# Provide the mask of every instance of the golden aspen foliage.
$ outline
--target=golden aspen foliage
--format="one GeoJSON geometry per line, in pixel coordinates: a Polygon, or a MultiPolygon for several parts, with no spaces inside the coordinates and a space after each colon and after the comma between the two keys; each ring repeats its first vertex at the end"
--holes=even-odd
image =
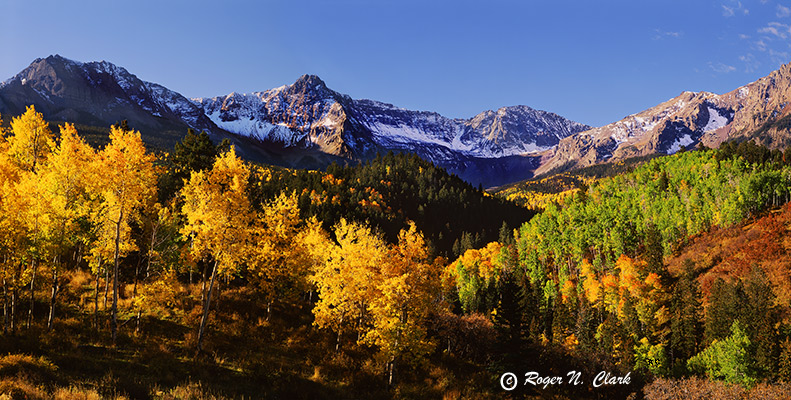
{"type": "Polygon", "coordinates": [[[388,255],[387,246],[383,239],[366,226],[352,222],[347,222],[343,217],[333,229],[337,245],[328,246],[323,263],[318,266],[314,272],[312,279],[320,294],[320,298],[313,311],[315,317],[314,324],[320,328],[331,329],[339,334],[348,331],[356,331],[360,334],[364,333],[369,318],[368,307],[377,294],[376,289],[382,278],[381,266],[387,261],[388,255]]]}
{"type": "Polygon", "coordinates": [[[632,297],[638,297],[642,295],[645,283],[641,278],[641,271],[644,271],[646,267],[644,262],[633,259],[625,255],[621,255],[616,262],[616,270],[618,270],[619,282],[622,291],[628,291],[632,297]]]}
{"type": "Polygon", "coordinates": [[[445,268],[442,277],[443,286],[447,288],[455,286],[463,308],[467,311],[476,310],[481,303],[484,291],[493,287],[499,282],[502,266],[502,259],[501,254],[503,246],[498,242],[491,242],[481,249],[469,249],[452,263],[445,268]]]}
{"type": "Polygon", "coordinates": [[[108,245],[112,246],[114,266],[113,271],[112,334],[114,342],[117,332],[118,271],[120,259],[137,247],[131,239],[129,222],[138,217],[140,210],[156,195],[156,170],[153,164],[156,156],[147,154],[139,132],[125,130],[117,126],[111,126],[110,142],[100,153],[93,167],[95,173],[93,177],[94,189],[101,195],[101,202],[98,210],[94,214],[99,230],[98,248],[106,250],[108,245]]]}
{"type": "Polygon", "coordinates": [[[66,124],[60,127],[60,140],[50,157],[46,165],[38,171],[41,176],[42,197],[48,208],[49,222],[44,228],[52,246],[56,247],[58,252],[74,244],[78,237],[77,219],[88,212],[87,189],[91,175],[90,166],[95,156],[95,151],[80,137],[72,124],[66,124]]]}
{"type": "Polygon", "coordinates": [[[364,337],[365,342],[378,346],[381,357],[392,363],[399,359],[418,363],[436,346],[428,337],[426,320],[430,311],[436,306],[440,292],[440,275],[442,271],[442,264],[430,261],[425,239],[411,220],[407,229],[400,230],[397,244],[391,247],[388,261],[381,266],[381,280],[376,290],[376,295],[369,304],[371,316],[371,328],[364,337]]]}
{"type": "MultiPolygon", "coordinates": [[[[0,278],[3,284],[3,291],[6,297],[10,295],[13,304],[19,290],[30,281],[32,269],[26,267],[30,260],[30,235],[29,225],[32,195],[26,192],[25,185],[21,185],[25,171],[21,169],[18,160],[14,158],[10,150],[12,144],[3,137],[0,141],[0,278]]],[[[16,329],[16,307],[12,306],[6,320],[10,325],[12,331],[16,329]]]]}
{"type": "Polygon", "coordinates": [[[256,224],[254,232],[252,255],[248,272],[251,279],[259,288],[269,303],[280,298],[293,296],[308,289],[308,285],[306,280],[310,263],[308,251],[303,236],[307,233],[302,230],[302,223],[299,216],[298,199],[295,193],[290,194],[282,193],[265,205],[256,224]]]}
{"type": "Polygon", "coordinates": [[[0,250],[3,254],[2,260],[6,274],[12,282],[18,282],[20,277],[15,273],[11,272],[26,258],[25,250],[28,237],[27,221],[28,211],[31,207],[30,198],[24,192],[20,192],[21,188],[19,184],[22,171],[9,155],[7,145],[0,154],[0,203],[0,250]]]}
{"type": "Polygon", "coordinates": [[[27,107],[26,112],[20,116],[13,118],[11,122],[11,130],[13,135],[9,139],[11,156],[17,161],[22,169],[29,171],[35,171],[37,165],[43,162],[47,157],[54,146],[52,134],[47,123],[44,119],[42,114],[35,111],[35,107],[31,105],[27,107]]]}
{"type": "Polygon", "coordinates": [[[145,311],[148,315],[152,315],[161,318],[167,317],[182,316],[184,307],[181,303],[186,297],[186,291],[179,281],[175,268],[168,268],[157,274],[155,278],[143,284],[133,302],[133,309],[138,312],[145,311]]]}
{"type": "MultiPolygon", "coordinates": [[[[309,258],[309,274],[312,276],[320,269],[330,256],[331,251],[335,245],[330,238],[328,233],[323,229],[320,221],[314,215],[305,222],[305,226],[302,232],[301,238],[307,250],[309,258]]],[[[309,277],[311,281],[315,280],[311,277],[309,277]]]]}
{"type": "Polygon", "coordinates": [[[563,282],[560,290],[561,296],[561,300],[565,303],[572,299],[576,299],[577,291],[577,286],[572,280],[568,279],[563,282]]]}
{"type": "Polygon", "coordinates": [[[211,258],[213,263],[209,285],[204,294],[203,311],[198,335],[197,352],[201,351],[205,329],[208,319],[214,282],[218,275],[229,275],[239,270],[241,264],[247,260],[250,253],[254,216],[248,197],[247,188],[250,171],[246,164],[237,156],[233,147],[218,157],[210,171],[193,171],[181,192],[184,201],[182,211],[186,219],[181,234],[192,239],[191,252],[196,259],[211,258]]]}
{"type": "Polygon", "coordinates": [[[602,284],[597,278],[596,273],[593,267],[587,259],[584,259],[579,266],[580,275],[583,279],[583,288],[587,299],[589,303],[595,306],[598,306],[598,302],[602,292],[602,284]]]}
{"type": "MultiPolygon", "coordinates": [[[[10,152],[10,143],[4,129],[0,128],[0,185],[3,185],[9,182],[15,182],[18,178],[20,171],[19,167],[15,164],[10,152]]],[[[6,192],[0,192],[0,196],[3,196],[6,192]]],[[[0,118],[0,125],[2,125],[2,121],[0,118]]]]}
{"type": "Polygon", "coordinates": [[[111,247],[114,260],[120,259],[138,247],[131,241],[129,222],[138,217],[140,210],[156,195],[156,173],[153,163],[155,156],[147,154],[139,133],[135,131],[125,131],[119,127],[111,126],[110,143],[94,159],[94,164],[88,167],[92,173],[90,189],[97,193],[100,200],[93,213],[94,220],[99,227],[98,248],[111,247]]]}
{"type": "Polygon", "coordinates": [[[217,263],[218,274],[224,275],[236,272],[243,261],[247,259],[249,238],[252,232],[253,215],[247,193],[247,187],[250,170],[241,159],[236,156],[235,150],[232,148],[217,158],[211,170],[193,172],[182,190],[183,203],[182,210],[186,219],[182,234],[193,239],[191,252],[198,258],[210,258],[217,263]]]}

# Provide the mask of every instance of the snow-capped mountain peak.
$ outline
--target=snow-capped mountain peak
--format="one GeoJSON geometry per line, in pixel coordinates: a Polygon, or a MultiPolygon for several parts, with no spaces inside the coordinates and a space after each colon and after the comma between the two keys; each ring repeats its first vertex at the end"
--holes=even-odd
{"type": "Polygon", "coordinates": [[[387,103],[365,99],[355,100],[329,89],[321,79],[314,75],[303,75],[294,83],[277,89],[241,95],[237,94],[194,100],[217,125],[232,132],[265,141],[273,141],[289,146],[317,146],[323,149],[334,148],[353,153],[364,153],[373,149],[392,149],[416,152],[427,159],[441,164],[461,156],[468,157],[493,158],[538,152],[553,147],[562,138],[590,127],[563,118],[557,115],[523,106],[504,107],[494,111],[487,111],[469,119],[452,119],[433,112],[407,110],[387,103]],[[338,141],[348,145],[338,147],[338,141]]]}

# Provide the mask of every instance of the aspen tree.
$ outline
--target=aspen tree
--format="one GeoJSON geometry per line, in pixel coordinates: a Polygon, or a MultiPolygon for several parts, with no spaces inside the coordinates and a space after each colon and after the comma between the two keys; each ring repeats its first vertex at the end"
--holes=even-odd
{"type": "Polygon", "coordinates": [[[117,126],[111,126],[110,143],[100,152],[96,167],[95,180],[102,198],[99,215],[100,241],[106,243],[111,238],[113,252],[112,256],[113,262],[113,290],[111,327],[113,343],[116,341],[118,324],[117,319],[118,311],[117,307],[119,291],[118,278],[120,259],[136,248],[130,237],[130,229],[129,222],[138,215],[139,209],[155,196],[156,184],[156,172],[153,164],[154,156],[146,152],[139,132],[125,130],[117,126]]]}
{"type": "Polygon", "coordinates": [[[39,169],[41,188],[41,198],[46,206],[47,224],[42,227],[48,242],[48,257],[51,261],[52,282],[49,313],[46,326],[51,329],[54,318],[55,303],[59,288],[58,281],[66,251],[76,246],[80,236],[78,219],[86,213],[86,189],[90,175],[90,167],[95,155],[94,150],[80,137],[72,123],[60,127],[60,140],[45,166],[39,169]]]}
{"type": "Polygon", "coordinates": [[[16,310],[18,302],[18,290],[23,284],[24,247],[28,236],[24,221],[25,210],[29,208],[26,196],[20,196],[18,192],[18,184],[22,171],[10,152],[10,144],[3,135],[0,139],[0,251],[2,255],[0,267],[0,279],[2,277],[4,306],[3,332],[9,330],[16,331],[16,310]]]}
{"type": "Polygon", "coordinates": [[[308,255],[303,236],[306,234],[302,229],[299,216],[298,199],[295,193],[289,194],[282,193],[264,207],[256,224],[252,262],[250,269],[250,277],[263,293],[267,301],[267,321],[271,312],[271,305],[274,300],[300,292],[307,289],[306,277],[308,273],[308,255]]]}
{"type": "Polygon", "coordinates": [[[336,351],[340,348],[340,339],[343,333],[353,331],[358,332],[358,339],[362,337],[367,327],[369,317],[368,308],[370,303],[376,296],[376,288],[382,278],[381,265],[387,261],[387,246],[382,238],[363,225],[341,219],[334,229],[337,245],[330,246],[325,251],[324,262],[317,267],[312,278],[320,294],[320,298],[313,310],[315,318],[314,324],[321,328],[333,330],[337,334],[336,351]]]}
{"type": "Polygon", "coordinates": [[[13,136],[9,137],[10,151],[11,156],[16,159],[22,169],[35,172],[39,164],[46,159],[54,146],[52,134],[47,123],[44,119],[42,114],[35,111],[35,107],[31,105],[27,107],[26,112],[20,116],[12,119],[11,124],[11,129],[13,136]]]}
{"type": "Polygon", "coordinates": [[[365,335],[365,342],[378,346],[380,355],[386,360],[388,368],[388,383],[392,385],[395,373],[395,368],[399,360],[417,362],[421,360],[432,350],[435,345],[428,337],[426,320],[440,293],[440,277],[442,270],[441,264],[431,262],[423,235],[417,229],[413,222],[409,222],[408,228],[400,231],[397,245],[391,246],[387,262],[381,264],[381,279],[377,285],[369,305],[371,317],[371,327],[365,335]]]}
{"type": "Polygon", "coordinates": [[[236,156],[235,150],[232,148],[217,158],[211,170],[192,172],[189,180],[182,190],[183,204],[182,211],[187,219],[181,233],[193,239],[192,252],[196,258],[207,257],[213,260],[209,283],[203,298],[203,310],[198,334],[197,353],[201,352],[207,324],[215,280],[218,275],[229,275],[238,270],[240,263],[247,258],[252,228],[253,214],[248,197],[247,188],[250,171],[243,161],[236,156]]]}
{"type": "Polygon", "coordinates": [[[41,226],[44,222],[42,212],[48,208],[40,197],[39,178],[37,174],[38,167],[44,163],[54,147],[54,143],[50,129],[42,114],[35,111],[35,106],[27,106],[26,112],[11,120],[11,131],[13,135],[9,137],[9,153],[22,171],[20,175],[18,194],[31,198],[30,203],[31,207],[26,210],[25,222],[29,230],[30,240],[27,250],[29,254],[29,268],[27,273],[30,277],[29,307],[27,324],[28,328],[32,321],[34,302],[34,295],[35,279],[39,260],[43,255],[44,238],[42,234],[41,226]]]}

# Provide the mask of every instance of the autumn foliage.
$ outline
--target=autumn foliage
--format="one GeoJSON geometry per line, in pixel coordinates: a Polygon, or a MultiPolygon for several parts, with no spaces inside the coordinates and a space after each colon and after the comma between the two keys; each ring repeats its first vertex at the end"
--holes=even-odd
{"type": "MultiPolygon", "coordinates": [[[[682,393],[718,393],[725,397],[759,393],[785,393],[791,374],[791,284],[789,278],[791,168],[747,144],[723,152],[703,150],[616,166],[618,174],[566,174],[516,186],[510,193],[535,210],[530,211],[470,186],[414,156],[387,154],[357,167],[332,165],[326,172],[286,170],[246,163],[231,146],[213,144],[208,135],[191,132],[172,154],[148,152],[140,133],[122,124],[110,127],[108,144],[96,150],[83,140],[75,126],[66,123],[54,131],[32,106],[0,136],[0,278],[4,316],[0,362],[0,397],[6,386],[28,397],[75,394],[114,397],[119,386],[131,397],[212,397],[214,388],[200,385],[210,381],[230,397],[261,395],[261,381],[269,385],[264,397],[499,397],[494,374],[531,368],[557,374],[571,370],[634,373],[633,385],[599,390],[572,386],[549,393],[563,398],[624,397],[642,390],[646,398],[676,398],[682,393]],[[33,372],[39,370],[56,380],[89,382],[86,386],[42,383],[33,372]],[[4,362],[31,371],[28,375],[6,374],[4,362]],[[118,374],[142,368],[146,379],[118,374]],[[25,351],[52,358],[16,355],[25,351]]],[[[542,396],[543,392],[522,391],[514,396],[542,396]]]]}

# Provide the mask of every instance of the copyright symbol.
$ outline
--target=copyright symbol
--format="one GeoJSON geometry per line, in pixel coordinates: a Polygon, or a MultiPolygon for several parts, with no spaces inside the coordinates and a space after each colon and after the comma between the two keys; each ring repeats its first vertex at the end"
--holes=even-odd
{"type": "Polygon", "coordinates": [[[501,386],[504,390],[509,391],[515,389],[517,385],[517,378],[515,374],[507,372],[501,376],[500,381],[501,386]]]}

